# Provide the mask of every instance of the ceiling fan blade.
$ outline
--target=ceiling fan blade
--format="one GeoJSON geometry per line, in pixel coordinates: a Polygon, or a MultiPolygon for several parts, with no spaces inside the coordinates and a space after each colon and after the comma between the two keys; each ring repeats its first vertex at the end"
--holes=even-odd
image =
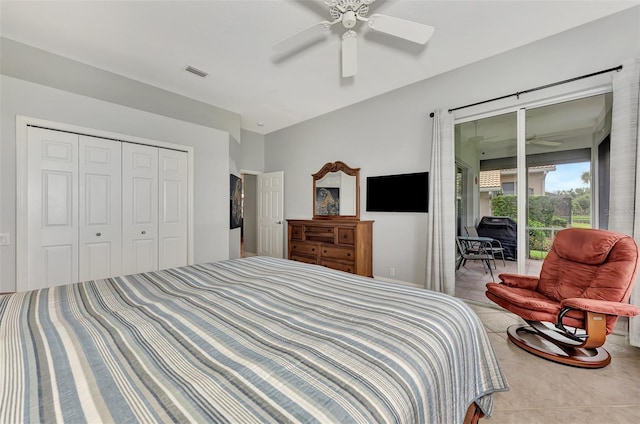
{"type": "Polygon", "coordinates": [[[539,140],[539,139],[531,142],[532,144],[536,144],[555,147],[557,146],[559,146],[563,143],[557,141],[545,140],[539,140]]]}
{"type": "Polygon", "coordinates": [[[431,37],[435,31],[434,27],[399,18],[379,14],[375,14],[368,18],[368,26],[373,29],[394,36],[420,44],[425,44],[431,37]]]}
{"type": "Polygon", "coordinates": [[[356,75],[357,71],[357,37],[355,32],[351,30],[344,32],[342,39],[342,77],[350,77],[356,75]]]}
{"type": "Polygon", "coordinates": [[[468,142],[474,143],[485,142],[495,138],[497,138],[497,136],[486,137],[481,135],[474,135],[476,136],[471,136],[468,140],[468,142]]]}
{"type": "Polygon", "coordinates": [[[278,53],[290,51],[296,48],[309,43],[328,33],[332,24],[327,21],[322,21],[287,37],[273,44],[273,50],[278,53]]]}

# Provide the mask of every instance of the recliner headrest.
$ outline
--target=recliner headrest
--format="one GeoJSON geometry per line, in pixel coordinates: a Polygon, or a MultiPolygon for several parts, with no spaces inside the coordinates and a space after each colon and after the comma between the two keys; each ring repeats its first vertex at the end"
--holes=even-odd
{"type": "Polygon", "coordinates": [[[598,265],[605,262],[609,253],[613,247],[619,240],[628,236],[608,231],[602,230],[571,228],[558,232],[553,244],[553,248],[560,257],[570,261],[593,265],[598,265]]]}

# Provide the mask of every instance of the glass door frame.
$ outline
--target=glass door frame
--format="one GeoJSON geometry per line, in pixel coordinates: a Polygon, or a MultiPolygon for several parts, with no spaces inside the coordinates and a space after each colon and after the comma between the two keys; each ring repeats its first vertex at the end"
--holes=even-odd
{"type": "MultiPolygon", "coordinates": [[[[526,110],[532,109],[612,92],[612,86],[609,82],[592,88],[576,91],[571,93],[558,95],[541,100],[526,102],[519,102],[513,105],[499,109],[494,109],[484,112],[476,112],[465,115],[461,113],[454,118],[454,125],[509,113],[516,113],[517,125],[516,155],[517,171],[517,193],[518,222],[527,222],[528,194],[528,184],[522,183],[527,181],[526,150],[526,110]]],[[[517,225],[517,274],[525,274],[528,242],[528,229],[526,225],[517,225]]],[[[596,229],[598,224],[598,215],[597,211],[598,201],[598,184],[593,184],[592,188],[591,203],[591,217],[596,229]]],[[[592,147],[592,156],[591,169],[592,175],[597,176],[598,167],[594,150],[592,147]]]]}

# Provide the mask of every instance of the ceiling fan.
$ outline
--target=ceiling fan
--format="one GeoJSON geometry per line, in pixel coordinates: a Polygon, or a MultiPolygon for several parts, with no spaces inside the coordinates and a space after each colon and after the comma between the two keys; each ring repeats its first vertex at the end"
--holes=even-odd
{"type": "Polygon", "coordinates": [[[474,121],[474,135],[468,138],[467,142],[476,145],[479,143],[490,140],[496,138],[498,136],[486,137],[482,135],[478,135],[477,130],[478,124],[477,126],[478,121],[474,121]]]}
{"type": "Polygon", "coordinates": [[[357,74],[357,34],[353,29],[359,21],[366,22],[369,28],[387,34],[420,44],[425,44],[431,37],[435,29],[430,26],[403,19],[380,14],[374,14],[367,18],[366,16],[369,11],[369,6],[376,0],[328,0],[323,2],[328,6],[332,20],[319,22],[274,44],[273,49],[278,53],[289,51],[321,36],[326,35],[333,25],[340,23],[348,30],[342,35],[342,77],[350,77],[357,74]]]}
{"type": "Polygon", "coordinates": [[[540,138],[539,139],[537,135],[533,135],[531,136],[527,136],[525,140],[526,140],[526,144],[535,144],[547,146],[554,147],[560,146],[563,143],[559,141],[549,140],[548,140],[540,138]]]}

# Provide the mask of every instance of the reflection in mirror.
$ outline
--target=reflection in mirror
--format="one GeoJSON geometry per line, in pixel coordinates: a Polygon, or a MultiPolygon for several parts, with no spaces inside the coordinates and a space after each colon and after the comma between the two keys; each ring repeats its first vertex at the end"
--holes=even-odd
{"type": "Polygon", "coordinates": [[[329,219],[337,219],[341,218],[358,219],[359,215],[359,169],[353,169],[341,162],[326,163],[319,172],[313,175],[314,181],[314,218],[329,219]]]}
{"type": "Polygon", "coordinates": [[[341,172],[331,172],[316,182],[316,214],[321,215],[356,215],[355,209],[356,207],[355,196],[356,192],[355,187],[355,176],[348,175],[340,171],[341,172]]]}

